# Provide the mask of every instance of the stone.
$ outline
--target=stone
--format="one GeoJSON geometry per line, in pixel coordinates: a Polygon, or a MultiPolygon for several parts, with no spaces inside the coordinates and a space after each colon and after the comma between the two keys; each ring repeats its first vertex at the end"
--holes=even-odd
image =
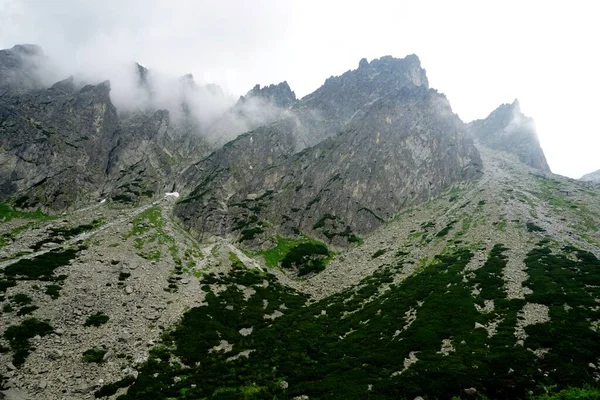
{"type": "Polygon", "coordinates": [[[465,394],[470,395],[476,395],[477,393],[477,392],[476,388],[472,387],[470,388],[468,388],[464,389],[465,394]]]}

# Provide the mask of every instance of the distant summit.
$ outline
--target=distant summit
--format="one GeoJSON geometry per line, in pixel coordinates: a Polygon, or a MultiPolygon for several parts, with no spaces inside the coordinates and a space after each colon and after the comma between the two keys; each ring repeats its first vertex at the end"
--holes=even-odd
{"type": "Polygon", "coordinates": [[[583,175],[580,179],[580,180],[585,181],[600,183],[600,170],[599,170],[583,175]]]}
{"type": "Polygon", "coordinates": [[[294,105],[297,100],[295,93],[291,89],[287,81],[285,81],[278,84],[273,84],[261,88],[259,84],[258,84],[244,96],[241,96],[239,102],[244,102],[251,98],[260,98],[275,106],[283,108],[288,108],[294,105]]]}
{"type": "Polygon", "coordinates": [[[44,54],[40,46],[29,44],[24,44],[20,45],[16,45],[10,49],[0,50],[0,95],[9,92],[21,92],[41,87],[40,71],[41,65],[44,59],[44,54]]]}
{"type": "Polygon", "coordinates": [[[520,161],[532,167],[545,171],[550,172],[544,153],[540,145],[533,119],[524,115],[521,110],[519,101],[516,98],[512,104],[502,104],[486,118],[481,120],[476,120],[468,124],[469,133],[478,141],[487,147],[494,149],[516,154],[520,161]]]}

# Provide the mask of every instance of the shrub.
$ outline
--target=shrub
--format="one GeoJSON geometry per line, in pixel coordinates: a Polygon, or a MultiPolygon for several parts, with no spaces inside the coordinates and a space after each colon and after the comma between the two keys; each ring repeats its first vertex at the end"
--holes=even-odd
{"type": "Polygon", "coordinates": [[[105,315],[101,312],[97,312],[97,313],[90,315],[86,320],[84,324],[85,327],[94,326],[98,327],[104,324],[109,321],[109,316],[105,315]]]}

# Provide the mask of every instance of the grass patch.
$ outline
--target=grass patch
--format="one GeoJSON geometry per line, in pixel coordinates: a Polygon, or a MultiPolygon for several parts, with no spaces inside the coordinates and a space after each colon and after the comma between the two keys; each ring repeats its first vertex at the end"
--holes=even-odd
{"type": "Polygon", "coordinates": [[[51,216],[44,213],[39,209],[35,211],[31,212],[26,212],[20,211],[16,209],[12,206],[8,204],[4,203],[0,203],[0,222],[8,222],[12,220],[17,218],[24,219],[47,220],[52,220],[56,218],[51,216]]]}
{"type": "Polygon", "coordinates": [[[330,256],[329,250],[327,248],[324,244],[311,242],[307,242],[298,244],[290,249],[281,261],[281,267],[288,269],[297,269],[299,277],[312,272],[319,272],[324,270],[330,256]]]}
{"type": "Polygon", "coordinates": [[[266,266],[272,268],[278,267],[280,263],[290,250],[292,248],[301,243],[312,242],[317,243],[321,243],[305,237],[297,239],[278,237],[277,240],[277,245],[271,249],[251,254],[254,256],[261,256],[264,258],[266,266]]]}

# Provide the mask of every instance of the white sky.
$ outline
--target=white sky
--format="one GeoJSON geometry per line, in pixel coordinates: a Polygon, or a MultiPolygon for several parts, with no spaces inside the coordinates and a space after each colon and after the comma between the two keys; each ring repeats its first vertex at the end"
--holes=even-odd
{"type": "Polygon", "coordinates": [[[431,86],[446,94],[455,110],[465,122],[486,116],[499,105],[519,98],[523,111],[536,120],[539,137],[551,168],[556,173],[576,178],[600,168],[600,104],[595,93],[600,93],[600,22],[600,4],[592,0],[550,1],[520,0],[387,1],[281,0],[138,0],[0,0],[0,48],[8,48],[18,43],[37,43],[67,71],[84,68],[99,71],[116,64],[135,60],[152,69],[178,75],[191,72],[199,82],[215,82],[235,95],[246,93],[256,83],[263,85],[287,80],[299,98],[315,90],[329,77],[357,68],[360,58],[372,59],[387,55],[402,57],[411,53],[417,54],[427,72],[431,86]]]}

